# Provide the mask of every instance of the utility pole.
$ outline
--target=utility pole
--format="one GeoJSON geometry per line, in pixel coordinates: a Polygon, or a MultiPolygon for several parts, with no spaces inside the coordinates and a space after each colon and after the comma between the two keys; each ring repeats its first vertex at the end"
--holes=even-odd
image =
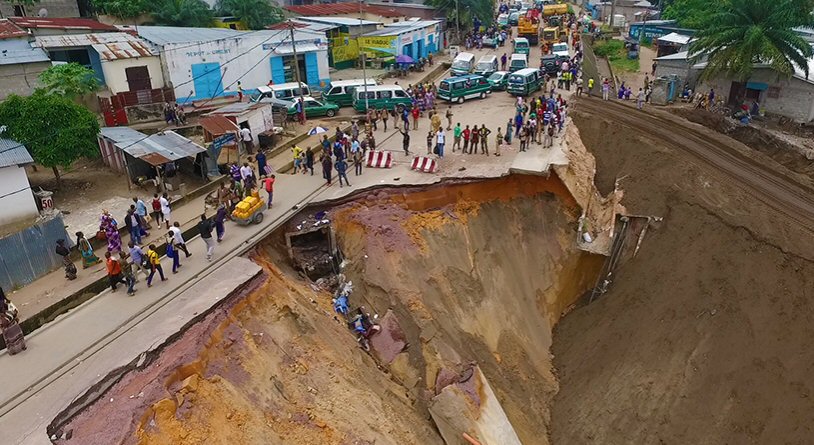
{"type": "Polygon", "coordinates": [[[456,39],[459,45],[460,45],[461,40],[460,35],[461,37],[460,28],[460,18],[459,5],[458,0],[455,0],[456,12],[456,39]]]}
{"type": "Polygon", "coordinates": [[[362,12],[362,0],[359,0],[359,22],[360,26],[359,33],[356,38],[357,42],[357,46],[360,52],[361,63],[362,65],[364,83],[363,87],[365,95],[365,112],[367,113],[369,109],[368,86],[367,78],[366,73],[366,54],[362,49],[359,40],[361,33],[363,25],[362,12]]]}
{"type": "Polygon", "coordinates": [[[616,0],[612,0],[611,3],[611,11],[609,25],[611,29],[612,30],[616,29],[615,28],[614,24],[616,0]]]}
{"type": "Polygon", "coordinates": [[[295,65],[295,78],[298,85],[299,94],[300,100],[300,104],[302,111],[304,117],[305,115],[304,93],[300,76],[298,55],[296,49],[294,29],[294,23],[289,21],[289,26],[292,43],[292,49],[295,65]]]}

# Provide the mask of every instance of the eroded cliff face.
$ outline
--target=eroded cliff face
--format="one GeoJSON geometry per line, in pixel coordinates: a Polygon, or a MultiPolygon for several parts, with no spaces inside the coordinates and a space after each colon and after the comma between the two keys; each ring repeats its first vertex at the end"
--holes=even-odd
{"type": "Polygon", "coordinates": [[[74,438],[59,443],[192,444],[423,444],[463,443],[463,432],[490,443],[512,437],[526,444],[548,444],[549,403],[557,389],[549,352],[552,328],[566,308],[593,285],[603,259],[575,249],[576,227],[580,209],[554,174],[551,178],[520,176],[477,182],[440,185],[425,189],[386,189],[362,195],[328,211],[347,264],[343,272],[355,284],[350,304],[379,315],[384,330],[373,337],[371,354],[361,351],[352,333],[333,313],[330,294],[307,282],[287,265],[282,231],[258,246],[253,257],[267,272],[261,283],[200,326],[186,332],[149,365],[131,372],[67,426],[74,438]],[[130,400],[119,408],[107,400],[130,400]],[[114,425],[98,421],[105,417],[116,421],[114,425]]]}

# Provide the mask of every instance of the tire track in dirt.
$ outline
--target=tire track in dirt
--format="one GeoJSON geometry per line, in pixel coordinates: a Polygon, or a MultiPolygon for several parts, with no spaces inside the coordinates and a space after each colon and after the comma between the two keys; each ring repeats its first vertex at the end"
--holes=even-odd
{"type": "Polygon", "coordinates": [[[814,189],[798,182],[769,165],[764,164],[743,154],[735,148],[711,139],[709,135],[693,127],[691,123],[662,117],[652,113],[639,112],[631,107],[612,101],[603,101],[596,99],[579,99],[576,109],[607,116],[610,111],[614,121],[655,138],[663,140],[667,145],[681,150],[724,173],[746,192],[775,210],[806,227],[814,232],[814,189]]]}

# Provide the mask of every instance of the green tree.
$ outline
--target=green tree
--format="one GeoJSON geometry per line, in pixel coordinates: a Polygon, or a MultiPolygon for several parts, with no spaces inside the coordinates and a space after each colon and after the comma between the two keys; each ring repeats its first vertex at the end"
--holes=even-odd
{"type": "Polygon", "coordinates": [[[125,19],[137,17],[150,11],[148,0],[91,0],[93,6],[98,13],[110,15],[121,19],[125,19]]]}
{"type": "Polygon", "coordinates": [[[212,12],[207,3],[201,0],[153,0],[151,3],[151,11],[155,24],[173,26],[196,27],[206,27],[212,24],[212,12]]]}
{"type": "Polygon", "coordinates": [[[275,4],[270,3],[269,0],[223,0],[219,2],[217,10],[222,14],[226,16],[233,16],[244,22],[250,29],[255,30],[264,29],[269,25],[281,22],[284,18],[283,11],[280,7],[275,4]]]}
{"type": "Polygon", "coordinates": [[[705,21],[712,15],[720,11],[724,0],[675,0],[664,6],[661,18],[668,20],[677,20],[679,26],[686,28],[695,29],[702,27],[705,21]]]}
{"type": "Polygon", "coordinates": [[[13,94],[0,104],[0,126],[6,126],[4,136],[17,141],[26,146],[35,161],[44,166],[52,168],[56,178],[60,180],[59,167],[69,167],[73,162],[82,157],[92,158],[98,156],[97,136],[99,132],[99,125],[95,115],[86,108],[75,103],[69,98],[57,95],[47,94],[40,90],[29,97],[21,97],[13,94]]]}
{"type": "Polygon", "coordinates": [[[79,96],[99,90],[99,83],[95,76],[94,71],[76,63],[68,63],[51,66],[40,74],[39,79],[44,85],[44,90],[50,94],[56,94],[67,97],[72,99],[79,96]]]}
{"type": "Polygon", "coordinates": [[[809,27],[814,25],[811,12],[803,4],[809,0],[724,0],[720,11],[711,16],[695,34],[695,39],[690,46],[690,52],[694,63],[707,57],[707,64],[702,75],[706,78],[712,78],[718,75],[732,76],[740,80],[747,80],[752,73],[754,64],[759,63],[766,64],[781,75],[790,76],[795,72],[795,67],[801,69],[808,76],[808,60],[814,55],[810,44],[794,31],[794,27],[809,27]]]}
{"type": "Polygon", "coordinates": [[[448,28],[454,29],[454,23],[459,20],[461,31],[463,33],[470,31],[476,17],[481,20],[482,24],[488,26],[492,23],[495,9],[495,4],[493,0],[426,0],[426,4],[434,7],[439,11],[447,18],[448,28]]]}

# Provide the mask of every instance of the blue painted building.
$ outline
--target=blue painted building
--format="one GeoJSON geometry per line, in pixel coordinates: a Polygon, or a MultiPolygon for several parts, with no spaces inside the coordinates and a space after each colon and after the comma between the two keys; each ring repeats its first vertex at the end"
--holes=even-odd
{"type": "Polygon", "coordinates": [[[258,86],[296,81],[297,70],[301,80],[314,88],[326,85],[330,80],[328,68],[328,43],[325,33],[299,30],[294,30],[294,43],[289,29],[254,31],[241,31],[218,28],[188,28],[139,26],[138,35],[156,47],[159,52],[167,86],[174,89],[177,100],[181,103],[218,97],[236,95],[239,81],[246,94],[252,94],[258,86]],[[296,48],[297,57],[293,56],[296,48]]]}
{"type": "Polygon", "coordinates": [[[378,30],[364,34],[360,40],[363,51],[383,53],[394,55],[407,55],[415,59],[424,58],[439,51],[444,45],[441,21],[435,20],[412,20],[389,24],[378,30]],[[379,41],[384,42],[390,41],[389,45],[381,45],[365,44],[365,42],[371,42],[374,38],[379,41]]]}

